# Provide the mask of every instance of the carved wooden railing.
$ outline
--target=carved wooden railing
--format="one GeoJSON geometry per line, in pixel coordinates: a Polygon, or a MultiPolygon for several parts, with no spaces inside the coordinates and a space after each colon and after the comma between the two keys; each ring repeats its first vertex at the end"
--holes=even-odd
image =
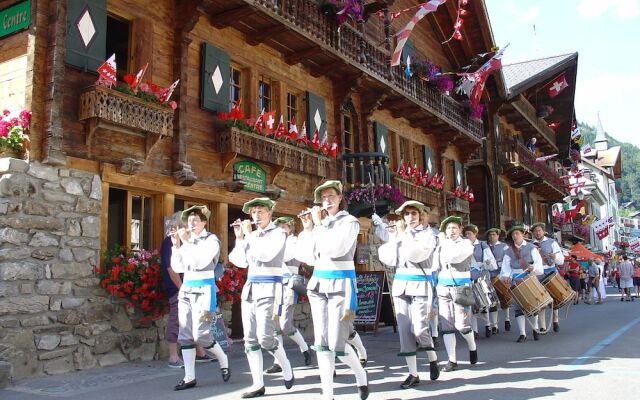
{"type": "Polygon", "coordinates": [[[433,207],[438,207],[442,204],[439,193],[423,186],[417,185],[410,181],[403,179],[396,175],[393,178],[393,185],[399,188],[402,194],[405,198],[419,201],[426,205],[433,207]]]}
{"type": "Polygon", "coordinates": [[[484,135],[482,121],[470,118],[468,113],[460,103],[438,91],[416,76],[406,77],[401,67],[390,68],[390,52],[365,38],[362,33],[352,27],[348,23],[342,24],[339,28],[334,20],[320,12],[317,2],[313,0],[246,0],[244,1],[262,10],[268,15],[315,42],[322,49],[333,53],[392,88],[444,121],[479,143],[484,135]]]}
{"type": "Polygon", "coordinates": [[[499,147],[500,152],[499,157],[500,162],[514,165],[526,168],[534,174],[540,177],[548,183],[561,189],[562,185],[562,181],[557,171],[551,167],[544,161],[536,161],[536,155],[521,143],[513,139],[509,139],[502,142],[499,147]]]}
{"type": "Polygon", "coordinates": [[[389,157],[383,153],[368,152],[370,153],[347,153],[342,155],[343,165],[343,176],[344,182],[350,186],[350,188],[372,184],[376,185],[383,185],[390,184],[391,180],[389,168],[389,157]]]}
{"type": "Polygon", "coordinates": [[[223,154],[223,168],[225,168],[239,155],[269,163],[274,165],[312,175],[322,177],[329,177],[331,158],[297,146],[280,141],[255,133],[245,131],[232,127],[218,130],[218,151],[223,154]]]}
{"type": "Polygon", "coordinates": [[[512,103],[515,109],[522,114],[525,118],[540,134],[546,141],[556,148],[557,148],[555,132],[547,126],[547,123],[536,115],[536,110],[522,95],[521,97],[512,103]]]}
{"type": "Polygon", "coordinates": [[[446,197],[447,207],[447,212],[456,212],[466,214],[470,214],[469,202],[465,200],[455,196],[451,193],[447,193],[446,197]]]}
{"type": "MultiPolygon", "coordinates": [[[[86,128],[87,132],[86,136],[87,154],[91,157],[93,137],[98,128],[105,128],[146,137],[145,158],[149,156],[154,145],[164,137],[169,137],[173,135],[173,120],[174,110],[168,107],[148,102],[133,96],[125,94],[103,86],[92,86],[85,89],[80,95],[78,120],[87,121],[86,128]]],[[[136,173],[145,162],[135,158],[124,158],[120,170],[125,173],[136,173]]]]}

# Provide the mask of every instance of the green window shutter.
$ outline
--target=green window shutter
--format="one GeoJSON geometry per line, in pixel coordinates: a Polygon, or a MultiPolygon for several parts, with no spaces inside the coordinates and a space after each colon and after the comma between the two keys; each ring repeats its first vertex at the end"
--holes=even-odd
{"type": "Polygon", "coordinates": [[[231,71],[230,66],[230,58],[228,54],[208,43],[203,43],[201,50],[202,63],[201,64],[201,108],[216,112],[226,112],[230,110],[229,97],[229,84],[231,71]]]}
{"type": "Polygon", "coordinates": [[[408,39],[405,44],[405,45],[402,50],[401,60],[402,64],[406,65],[407,61],[407,56],[410,56],[411,60],[412,65],[413,64],[415,60],[416,49],[414,43],[409,39],[408,39]]]}
{"type": "Polygon", "coordinates": [[[312,139],[315,131],[318,130],[321,143],[326,134],[327,126],[327,120],[325,108],[325,102],[323,98],[311,92],[307,91],[306,93],[307,117],[307,129],[308,137],[312,139]]]}
{"type": "Polygon", "coordinates": [[[424,171],[429,173],[427,174],[432,175],[435,173],[435,164],[433,156],[433,152],[428,146],[424,145],[422,147],[423,152],[424,166],[424,171]]]}
{"type": "Polygon", "coordinates": [[[65,62],[70,65],[80,68],[86,71],[95,71],[106,59],[107,16],[106,7],[106,0],[68,0],[66,21],[67,25],[67,33],[65,41],[65,62]]]}
{"type": "Polygon", "coordinates": [[[499,193],[498,191],[499,201],[499,210],[501,215],[504,215],[505,204],[504,203],[504,195],[505,197],[504,191],[504,187],[502,183],[500,182],[498,183],[498,187],[499,193]]]}
{"type": "Polygon", "coordinates": [[[454,184],[455,188],[454,189],[458,187],[459,185],[464,191],[463,183],[464,181],[462,164],[458,161],[454,161],[454,184]]]}
{"type": "Polygon", "coordinates": [[[389,154],[389,147],[388,130],[386,126],[376,121],[374,126],[375,132],[375,137],[376,141],[375,146],[375,151],[387,155],[389,154]]]}

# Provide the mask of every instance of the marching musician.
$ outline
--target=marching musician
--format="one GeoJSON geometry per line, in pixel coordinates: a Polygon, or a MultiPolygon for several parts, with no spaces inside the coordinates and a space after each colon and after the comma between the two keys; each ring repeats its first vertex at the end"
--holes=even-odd
{"type": "MultiPolygon", "coordinates": [[[[560,267],[564,264],[565,258],[559,245],[555,240],[545,236],[545,223],[539,222],[532,225],[533,244],[537,245],[541,254],[544,268],[544,272],[541,279],[548,274],[558,271],[558,267],[560,267]]],[[[546,334],[546,309],[542,308],[538,316],[540,331],[542,334],[546,334]]],[[[553,332],[559,332],[559,310],[552,306],[553,324],[553,332]]]]}
{"type": "Polygon", "coordinates": [[[395,269],[395,275],[392,287],[392,294],[400,341],[400,352],[397,356],[404,356],[409,370],[409,375],[401,385],[404,390],[418,385],[420,381],[417,368],[416,351],[426,351],[430,366],[430,380],[436,380],[439,376],[439,369],[430,331],[429,324],[432,311],[433,295],[432,256],[437,244],[436,238],[420,224],[420,213],[428,208],[418,201],[407,201],[396,210],[396,214],[403,216],[405,228],[402,232],[395,231],[389,235],[389,242],[381,246],[378,253],[381,262],[395,269]]]}
{"type": "MultiPolygon", "coordinates": [[[[282,229],[287,236],[286,239],[283,268],[283,285],[284,295],[282,307],[279,320],[280,329],[275,332],[276,337],[280,347],[284,348],[283,338],[284,334],[297,344],[304,357],[304,362],[306,366],[311,365],[311,354],[308,346],[304,338],[297,328],[293,324],[293,317],[297,300],[297,294],[292,288],[293,281],[292,277],[298,275],[300,265],[299,261],[295,260],[295,253],[297,238],[294,233],[294,222],[292,217],[284,217],[274,219],[274,225],[282,229]]],[[[271,374],[282,372],[281,366],[275,361],[273,365],[264,372],[271,374]]]]}
{"type": "MultiPolygon", "coordinates": [[[[508,285],[519,283],[528,274],[533,274],[537,276],[543,275],[543,265],[541,257],[534,245],[524,239],[525,227],[519,224],[514,224],[507,233],[507,237],[511,239],[509,246],[504,255],[500,277],[508,285]]],[[[520,306],[516,304],[515,311],[516,321],[520,334],[517,340],[520,343],[526,341],[526,323],[524,314],[520,306]]],[[[538,323],[538,317],[535,315],[528,319],[533,328],[533,334],[534,340],[539,340],[538,323]]]]}
{"type": "MultiPolygon", "coordinates": [[[[438,301],[438,297],[436,292],[437,278],[437,272],[432,270],[433,284],[433,303],[432,305],[433,309],[429,325],[431,331],[434,348],[438,350],[439,344],[439,322],[438,301]]],[[[421,214],[421,221],[426,231],[430,233],[439,241],[440,232],[438,228],[440,224],[438,223],[437,216],[426,211],[421,214]]]]}
{"type": "Polygon", "coordinates": [[[251,216],[251,220],[237,220],[232,224],[236,240],[234,249],[229,255],[229,261],[241,268],[248,268],[248,276],[241,295],[245,350],[249,364],[253,382],[248,391],[242,394],[242,398],[252,398],[264,395],[265,391],[263,372],[262,348],[270,352],[275,358],[283,373],[285,388],[290,389],[294,383],[294,377],[292,369],[283,347],[279,343],[275,336],[277,313],[283,297],[282,270],[285,254],[286,233],[271,221],[272,214],[275,202],[267,197],[251,199],[243,205],[242,211],[251,216]],[[256,230],[252,230],[252,221],[256,226],[256,230]]]}
{"type": "MultiPolygon", "coordinates": [[[[474,259],[471,266],[471,278],[475,281],[479,276],[482,271],[493,271],[497,269],[496,261],[490,248],[487,243],[478,239],[478,227],[472,223],[464,227],[463,233],[467,239],[469,239],[474,246],[474,259]]],[[[492,330],[491,327],[491,323],[487,315],[485,322],[485,335],[487,338],[491,337],[492,330]]],[[[475,312],[471,317],[472,328],[476,334],[478,332],[477,319],[475,312]]]]}
{"type": "Polygon", "coordinates": [[[343,198],[342,194],[343,188],[342,183],[336,180],[328,180],[314,190],[314,202],[323,206],[315,206],[300,215],[305,230],[299,234],[296,259],[314,266],[314,271],[307,288],[314,328],[314,342],[321,381],[323,399],[333,399],[333,375],[336,356],[354,372],[361,400],[367,399],[369,392],[367,375],[354,350],[346,345],[349,335],[352,331],[357,299],[354,258],[360,225],[356,218],[340,208],[343,198]],[[328,214],[322,218],[323,209],[328,214]]]}
{"type": "Polygon", "coordinates": [[[195,371],[196,351],[196,345],[202,346],[206,354],[217,359],[220,364],[223,381],[228,381],[231,373],[228,363],[228,358],[219,344],[213,340],[210,330],[215,312],[216,304],[215,267],[218,261],[220,250],[220,241],[216,236],[204,229],[211,214],[210,210],[205,205],[197,205],[184,210],[181,215],[181,220],[188,225],[171,229],[170,236],[173,245],[171,255],[171,267],[177,274],[183,274],[183,281],[178,293],[178,312],[179,328],[178,341],[181,346],[185,372],[184,377],[173,389],[177,391],[196,387],[195,371]]]}
{"type": "Polygon", "coordinates": [[[470,322],[471,307],[458,304],[454,301],[459,287],[471,285],[470,269],[473,258],[474,247],[470,241],[462,237],[462,218],[454,216],[449,216],[442,221],[440,228],[445,237],[440,242],[433,260],[433,269],[438,271],[437,291],[439,303],[439,314],[443,322],[443,339],[448,356],[448,362],[441,370],[446,372],[458,369],[456,353],[456,341],[455,330],[458,330],[469,346],[471,364],[476,364],[478,360],[477,348],[470,322]]]}
{"type": "MultiPolygon", "coordinates": [[[[492,228],[487,231],[487,243],[489,246],[496,261],[497,269],[490,271],[490,275],[492,279],[500,275],[504,255],[507,248],[507,245],[499,240],[501,232],[500,228],[492,228]]],[[[498,305],[503,310],[505,315],[504,320],[504,325],[505,331],[510,331],[511,327],[510,316],[510,311],[509,307],[504,307],[499,304],[489,309],[489,318],[491,322],[492,330],[492,334],[495,334],[499,332],[498,327],[498,305]]]]}

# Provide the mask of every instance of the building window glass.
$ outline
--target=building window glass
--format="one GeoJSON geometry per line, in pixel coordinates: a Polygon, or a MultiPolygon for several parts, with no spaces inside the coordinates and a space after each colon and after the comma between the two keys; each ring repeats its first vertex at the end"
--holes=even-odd
{"type": "Polygon", "coordinates": [[[287,122],[291,122],[294,117],[298,120],[298,95],[291,93],[287,93],[287,122]]]}
{"type": "Polygon", "coordinates": [[[130,48],[130,42],[131,22],[121,17],[110,14],[107,17],[106,50],[106,54],[108,58],[114,53],[117,64],[117,78],[121,81],[125,74],[129,72],[130,48]]]}
{"type": "Polygon", "coordinates": [[[351,115],[343,113],[342,116],[343,139],[342,143],[343,151],[345,153],[353,153],[353,127],[351,115]]]}
{"type": "Polygon", "coordinates": [[[241,70],[233,66],[230,69],[230,83],[229,87],[230,93],[229,99],[230,99],[229,111],[233,106],[241,97],[241,91],[242,85],[241,87],[242,79],[241,81],[242,75],[241,70]]]}
{"type": "Polygon", "coordinates": [[[272,103],[271,104],[272,95],[271,86],[271,82],[269,78],[261,77],[258,83],[258,113],[262,112],[263,109],[266,112],[270,112],[272,103]]]}
{"type": "Polygon", "coordinates": [[[123,246],[130,250],[152,249],[152,231],[153,227],[152,214],[152,198],[149,196],[120,189],[114,188],[109,188],[109,197],[107,241],[108,248],[112,248],[116,246],[123,246]]]}

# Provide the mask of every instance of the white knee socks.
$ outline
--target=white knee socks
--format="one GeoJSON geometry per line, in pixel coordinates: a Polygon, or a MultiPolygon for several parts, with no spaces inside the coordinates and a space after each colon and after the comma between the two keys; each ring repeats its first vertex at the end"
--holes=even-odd
{"type": "Polygon", "coordinates": [[[212,347],[204,349],[207,354],[211,357],[215,357],[218,361],[220,366],[220,368],[228,368],[228,360],[227,356],[224,351],[218,343],[216,342],[212,347]]]}
{"type": "Polygon", "coordinates": [[[455,333],[448,333],[443,335],[443,338],[448,356],[449,361],[454,362],[452,363],[457,363],[456,350],[456,338],[455,333]]]}
{"type": "Polygon", "coordinates": [[[298,330],[296,330],[294,334],[290,336],[289,336],[298,346],[301,352],[306,352],[309,348],[306,342],[305,342],[304,338],[298,330]]]}
{"type": "Polygon", "coordinates": [[[339,356],[338,358],[349,367],[354,373],[356,378],[357,386],[367,386],[367,378],[366,373],[364,369],[360,363],[358,357],[353,349],[349,346],[345,346],[345,356],[339,356]]]}
{"type": "Polygon", "coordinates": [[[523,315],[521,316],[516,317],[516,321],[519,329],[520,335],[522,335],[526,336],[526,321],[524,316],[523,315]]]}
{"type": "Polygon", "coordinates": [[[546,330],[546,309],[544,308],[540,310],[538,314],[538,320],[539,326],[542,330],[546,330]]]}
{"type": "Polygon", "coordinates": [[[250,368],[253,384],[248,391],[254,391],[264,387],[263,372],[263,358],[261,349],[254,351],[250,351],[246,353],[250,368]]]}
{"type": "Polygon", "coordinates": [[[474,351],[478,348],[476,348],[476,344],[473,332],[469,332],[465,334],[462,334],[463,337],[467,343],[470,351],[474,351]]]}
{"type": "Polygon", "coordinates": [[[408,368],[410,374],[416,377],[418,376],[417,363],[417,358],[414,354],[413,356],[405,356],[408,368]]]}
{"type": "Polygon", "coordinates": [[[333,375],[335,359],[335,353],[331,351],[318,351],[316,354],[321,381],[322,393],[322,400],[333,400],[333,375]]]}
{"type": "Polygon", "coordinates": [[[360,359],[368,359],[366,350],[358,333],[356,332],[355,331],[355,335],[352,339],[348,339],[347,342],[353,346],[356,350],[360,359]]]}
{"type": "Polygon", "coordinates": [[[195,347],[193,348],[184,348],[181,350],[184,364],[184,368],[185,372],[184,381],[188,383],[195,379],[195,367],[196,351],[195,347]]]}
{"type": "Polygon", "coordinates": [[[272,352],[275,358],[277,363],[281,366],[283,372],[283,376],[286,381],[291,380],[293,376],[292,369],[290,363],[282,346],[278,346],[276,350],[272,352]]]}

